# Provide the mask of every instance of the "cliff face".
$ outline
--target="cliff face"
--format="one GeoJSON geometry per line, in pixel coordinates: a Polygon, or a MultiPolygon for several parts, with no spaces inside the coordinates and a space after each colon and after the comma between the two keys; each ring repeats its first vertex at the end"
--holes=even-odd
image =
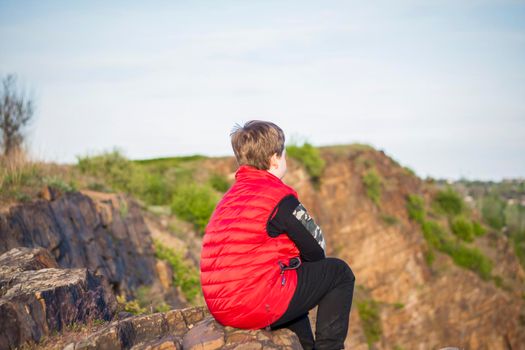
{"type": "Polygon", "coordinates": [[[87,268],[95,273],[105,276],[116,294],[122,293],[129,294],[139,285],[150,285],[158,279],[151,237],[145,224],[139,207],[137,203],[121,195],[100,193],[88,191],[67,193],[58,195],[49,190],[44,190],[42,199],[26,204],[11,207],[8,212],[0,214],[0,254],[16,247],[43,247],[51,253],[61,268],[87,268]]]}
{"type": "MultiPolygon", "coordinates": [[[[329,253],[347,260],[356,275],[356,283],[365,290],[370,298],[380,303],[380,323],[382,330],[381,340],[376,344],[378,349],[388,349],[397,344],[405,348],[416,349],[425,349],[448,345],[470,348],[505,349],[525,348],[525,328],[519,315],[524,309],[524,303],[519,294],[506,291],[496,287],[492,281],[484,281],[472,272],[455,266],[448,256],[440,254],[431,269],[425,260],[426,243],[419,227],[408,218],[406,207],[406,195],[419,194],[428,200],[436,190],[408,172],[383,153],[370,149],[338,151],[325,149],[322,154],[326,164],[319,190],[315,191],[309,184],[300,168],[292,171],[288,180],[291,185],[297,187],[307,207],[311,209],[327,237],[329,253]],[[380,207],[367,197],[362,177],[372,163],[383,181],[380,207]],[[382,219],[386,216],[395,217],[397,222],[390,226],[382,219]]],[[[354,321],[347,342],[350,348],[362,344],[363,336],[354,321]]],[[[522,271],[515,257],[511,268],[522,271]]],[[[352,313],[357,314],[355,304],[352,313]]],[[[521,273],[520,285],[524,281],[521,273]]]]}

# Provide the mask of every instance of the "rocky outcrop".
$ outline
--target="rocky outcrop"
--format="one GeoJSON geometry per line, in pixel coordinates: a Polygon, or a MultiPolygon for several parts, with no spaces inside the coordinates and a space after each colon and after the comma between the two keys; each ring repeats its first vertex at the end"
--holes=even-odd
{"type": "Polygon", "coordinates": [[[115,297],[103,279],[84,268],[74,269],[60,269],[51,255],[43,248],[32,249],[28,248],[15,248],[0,256],[0,349],[8,349],[17,347],[27,342],[38,342],[41,338],[76,322],[86,322],[90,320],[108,320],[113,316],[116,306],[115,297]]]}
{"type": "Polygon", "coordinates": [[[264,350],[277,349],[298,350],[302,348],[295,334],[285,329],[275,331],[255,330],[243,330],[222,326],[211,317],[205,307],[190,308],[173,310],[163,313],[132,317],[111,323],[102,329],[81,341],[67,345],[63,350],[98,349],[115,349],[152,350],[157,349],[211,350],[220,349],[255,350],[259,349],[264,350]]]}
{"type": "Polygon", "coordinates": [[[16,247],[43,247],[51,253],[61,268],[86,268],[96,274],[101,274],[107,278],[115,294],[132,294],[137,287],[154,283],[158,278],[151,236],[144,222],[139,205],[123,195],[110,194],[87,191],[61,194],[52,189],[46,188],[42,193],[43,198],[33,202],[11,207],[8,212],[0,215],[0,254],[16,247]]]}

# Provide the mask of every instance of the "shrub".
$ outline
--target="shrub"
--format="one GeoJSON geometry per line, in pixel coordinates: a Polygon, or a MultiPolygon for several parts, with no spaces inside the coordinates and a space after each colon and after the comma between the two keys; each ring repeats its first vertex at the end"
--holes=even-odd
{"type": "Polygon", "coordinates": [[[470,242],[474,241],[474,231],[472,223],[468,219],[461,215],[455,217],[451,220],[450,225],[452,231],[456,236],[465,241],[470,242]]]}
{"type": "Polygon", "coordinates": [[[325,164],[324,160],[321,157],[319,150],[311,145],[310,143],[304,142],[302,146],[297,145],[293,144],[287,146],[286,151],[287,155],[297,160],[302,163],[314,183],[318,183],[319,180],[324,168],[325,164]]]}
{"type": "Polygon", "coordinates": [[[380,205],[381,193],[381,179],[375,169],[371,169],[364,175],[362,179],[366,190],[367,196],[378,206],[380,205]]]}
{"type": "Polygon", "coordinates": [[[173,281],[174,285],[180,286],[180,287],[186,298],[190,303],[195,301],[196,297],[201,293],[199,273],[193,266],[185,262],[181,254],[176,252],[172,249],[163,245],[160,241],[154,239],[155,255],[158,259],[164,260],[170,264],[174,272],[173,281]]]}
{"type": "Polygon", "coordinates": [[[445,238],[445,231],[437,222],[433,221],[425,221],[422,226],[423,236],[430,246],[439,249],[442,247],[443,241],[445,238]]]}
{"type": "Polygon", "coordinates": [[[151,205],[164,205],[169,204],[174,192],[174,188],[166,181],[164,177],[159,174],[151,173],[146,173],[143,179],[144,181],[143,185],[133,186],[134,188],[141,186],[141,193],[137,194],[147,203],[151,205]]]}
{"type": "Polygon", "coordinates": [[[379,341],[382,333],[379,314],[379,306],[377,302],[373,300],[365,300],[357,302],[357,306],[359,314],[367,342],[369,346],[378,341],[379,341]]]}
{"type": "Polygon", "coordinates": [[[77,157],[77,166],[81,172],[105,179],[113,189],[123,191],[130,193],[133,192],[130,185],[130,178],[136,170],[135,166],[125,158],[119,150],[116,149],[110,152],[105,152],[99,155],[93,156],[77,157]]]}
{"type": "Polygon", "coordinates": [[[476,221],[472,221],[472,226],[474,235],[477,236],[482,236],[486,233],[486,229],[478,222],[476,221]]]}
{"type": "Polygon", "coordinates": [[[414,194],[408,194],[406,202],[406,206],[408,213],[409,218],[421,224],[423,224],[425,218],[424,201],[422,197],[414,194]]]}
{"type": "Polygon", "coordinates": [[[457,215],[461,213],[463,209],[464,205],[462,200],[458,193],[456,193],[450,186],[445,190],[439,191],[436,195],[433,202],[437,210],[448,215],[457,215]]]}
{"type": "Polygon", "coordinates": [[[477,273],[482,279],[487,280],[491,279],[492,264],[491,260],[484,255],[476,248],[469,248],[458,242],[453,242],[447,239],[441,247],[441,250],[450,255],[455,263],[460,266],[471,270],[477,273]]]}
{"type": "Polygon", "coordinates": [[[176,189],[172,199],[172,211],[178,215],[182,219],[193,223],[198,231],[202,234],[214,209],[219,199],[215,192],[208,186],[197,185],[192,183],[184,186],[180,186],[176,189]]]}
{"type": "Polygon", "coordinates": [[[225,176],[218,174],[212,174],[210,177],[209,182],[211,186],[212,187],[216,190],[223,193],[227,191],[230,187],[230,183],[225,176]]]}

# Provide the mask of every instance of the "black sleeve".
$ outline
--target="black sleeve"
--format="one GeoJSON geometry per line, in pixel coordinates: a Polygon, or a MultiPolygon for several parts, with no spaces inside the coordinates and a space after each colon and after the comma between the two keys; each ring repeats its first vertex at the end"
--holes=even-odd
{"type": "Polygon", "coordinates": [[[316,261],[325,258],[324,250],[319,243],[301,221],[296,218],[292,213],[301,205],[295,196],[289,195],[282,199],[272,214],[267,226],[267,232],[272,237],[277,237],[279,234],[286,233],[299,249],[302,261],[316,261]]]}

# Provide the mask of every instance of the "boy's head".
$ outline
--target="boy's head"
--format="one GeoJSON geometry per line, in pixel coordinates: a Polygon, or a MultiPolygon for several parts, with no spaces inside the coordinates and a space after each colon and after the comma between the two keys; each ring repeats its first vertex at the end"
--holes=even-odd
{"type": "Polygon", "coordinates": [[[258,120],[247,121],[242,127],[237,124],[233,129],[230,135],[233,150],[239,165],[250,165],[262,170],[270,170],[278,161],[282,167],[285,138],[284,133],[280,127],[270,122],[258,120]]]}

